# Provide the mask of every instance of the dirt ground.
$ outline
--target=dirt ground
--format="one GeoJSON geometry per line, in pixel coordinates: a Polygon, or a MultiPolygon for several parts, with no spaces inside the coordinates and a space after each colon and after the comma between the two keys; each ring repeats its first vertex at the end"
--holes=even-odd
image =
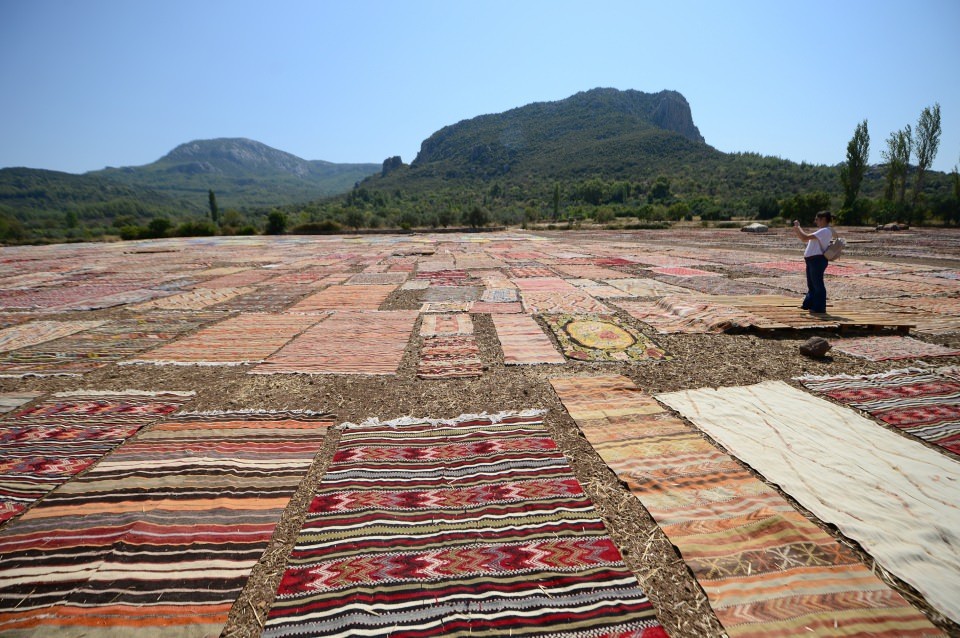
{"type": "MultiPolygon", "coordinates": [[[[669,361],[629,364],[567,362],[564,366],[505,366],[490,315],[474,315],[475,333],[486,368],[482,377],[468,380],[423,381],[416,378],[419,322],[396,376],[247,375],[245,367],[107,366],[78,378],[0,379],[0,389],[60,391],[84,388],[193,390],[198,394],[190,410],[273,409],[309,409],[334,413],[338,422],[357,422],[372,416],[389,419],[407,415],[446,418],[466,413],[540,408],[548,411],[544,421],[596,506],[615,542],[657,609],[658,618],[672,637],[725,636],[701,589],[674,548],[637,499],[629,493],[588,444],[548,383],[549,377],[622,373],[646,392],[655,393],[694,388],[753,384],[768,380],[788,380],[802,374],[872,373],[912,365],[913,361],[875,363],[836,352],[821,361],[801,356],[797,347],[810,336],[836,337],[832,331],[791,331],[779,333],[724,335],[660,335],[621,312],[622,319],[639,328],[674,357],[669,361]]],[[[272,541],[233,608],[223,636],[258,637],[313,492],[329,464],[340,433],[331,428],[325,444],[280,521],[272,541]]],[[[820,527],[860,553],[865,563],[924,612],[947,633],[960,636],[960,628],[931,609],[910,587],[887,574],[853,543],[830,526],[820,527]]],[[[382,309],[419,308],[418,291],[395,292],[382,309]]],[[[960,334],[918,339],[960,348],[960,334]]],[[[960,365],[960,358],[942,358],[936,364],[960,365]]],[[[93,314],[109,318],[111,310],[93,314]]]]}

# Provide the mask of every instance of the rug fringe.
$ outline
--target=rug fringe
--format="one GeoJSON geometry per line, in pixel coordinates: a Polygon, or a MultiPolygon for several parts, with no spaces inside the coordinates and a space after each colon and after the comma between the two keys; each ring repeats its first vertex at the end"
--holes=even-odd
{"type": "Polygon", "coordinates": [[[368,427],[398,427],[421,424],[440,425],[450,425],[478,419],[487,419],[494,423],[498,423],[509,417],[522,417],[539,416],[544,414],[548,411],[544,409],[528,409],[520,411],[503,411],[492,414],[485,412],[477,414],[462,414],[457,417],[445,419],[437,419],[426,417],[420,417],[406,416],[382,422],[378,417],[371,417],[359,423],[347,422],[337,425],[335,429],[350,429],[368,427]]]}
{"type": "Polygon", "coordinates": [[[265,409],[237,409],[235,410],[216,410],[194,411],[183,411],[175,413],[173,416],[177,417],[190,416],[221,416],[234,414],[241,415],[261,415],[284,414],[291,414],[309,416],[325,416],[336,417],[333,413],[309,410],[291,409],[279,409],[275,410],[265,409]]]}
{"type": "Polygon", "coordinates": [[[153,391],[131,390],[118,390],[114,391],[108,390],[77,390],[73,391],[65,391],[56,393],[52,396],[60,397],[81,396],[159,396],[169,395],[187,397],[190,396],[195,396],[197,392],[191,391],[153,391]]]}
{"type": "Polygon", "coordinates": [[[918,368],[901,368],[879,373],[870,373],[855,375],[851,375],[843,373],[839,374],[817,375],[808,374],[792,378],[801,382],[806,381],[819,381],[843,379],[850,380],[870,378],[881,379],[892,376],[904,374],[923,372],[929,372],[929,370],[918,368]]]}
{"type": "Polygon", "coordinates": [[[252,365],[263,363],[264,359],[256,360],[248,360],[236,362],[217,362],[201,361],[189,362],[169,360],[151,360],[137,359],[118,362],[117,366],[136,365],[175,366],[181,366],[188,367],[192,366],[199,367],[232,366],[252,365]]]}

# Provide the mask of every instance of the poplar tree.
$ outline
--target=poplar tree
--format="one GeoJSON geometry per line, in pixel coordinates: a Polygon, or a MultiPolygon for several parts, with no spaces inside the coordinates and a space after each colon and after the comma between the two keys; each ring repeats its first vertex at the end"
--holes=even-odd
{"type": "Polygon", "coordinates": [[[857,125],[853,137],[847,145],[847,160],[845,165],[841,167],[840,178],[845,194],[843,208],[851,209],[857,197],[868,165],[869,147],[869,136],[867,124],[867,119],[857,125]]]}
{"type": "Polygon", "coordinates": [[[892,132],[887,140],[887,150],[880,153],[887,163],[887,181],[885,195],[890,202],[895,200],[902,205],[905,197],[906,178],[912,151],[912,129],[908,124],[904,129],[892,132]]]}
{"type": "Polygon", "coordinates": [[[209,206],[211,219],[214,224],[219,224],[219,211],[214,191],[212,189],[208,191],[209,206]]]}
{"type": "Polygon", "coordinates": [[[913,196],[913,203],[915,207],[920,196],[925,175],[937,153],[939,145],[941,129],[940,103],[935,103],[934,108],[926,107],[922,112],[917,124],[917,168],[913,196]]]}

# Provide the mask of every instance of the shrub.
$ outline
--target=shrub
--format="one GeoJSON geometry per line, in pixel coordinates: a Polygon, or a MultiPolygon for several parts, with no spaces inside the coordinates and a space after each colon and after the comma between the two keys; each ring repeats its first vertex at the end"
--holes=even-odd
{"type": "Polygon", "coordinates": [[[320,221],[303,223],[292,228],[291,232],[295,234],[335,234],[342,231],[342,226],[337,221],[330,219],[326,219],[320,221]]]}
{"type": "Polygon", "coordinates": [[[188,221],[177,226],[173,232],[174,236],[181,237],[206,236],[213,236],[217,234],[217,227],[210,221],[188,221]]]}

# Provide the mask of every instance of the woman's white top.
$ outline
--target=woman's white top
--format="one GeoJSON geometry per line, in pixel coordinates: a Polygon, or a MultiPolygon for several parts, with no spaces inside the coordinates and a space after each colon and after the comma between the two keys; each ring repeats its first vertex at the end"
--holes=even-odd
{"type": "Polygon", "coordinates": [[[804,258],[818,255],[822,255],[825,249],[829,244],[833,236],[830,228],[826,226],[811,233],[817,238],[814,240],[808,240],[804,253],[804,258]]]}

